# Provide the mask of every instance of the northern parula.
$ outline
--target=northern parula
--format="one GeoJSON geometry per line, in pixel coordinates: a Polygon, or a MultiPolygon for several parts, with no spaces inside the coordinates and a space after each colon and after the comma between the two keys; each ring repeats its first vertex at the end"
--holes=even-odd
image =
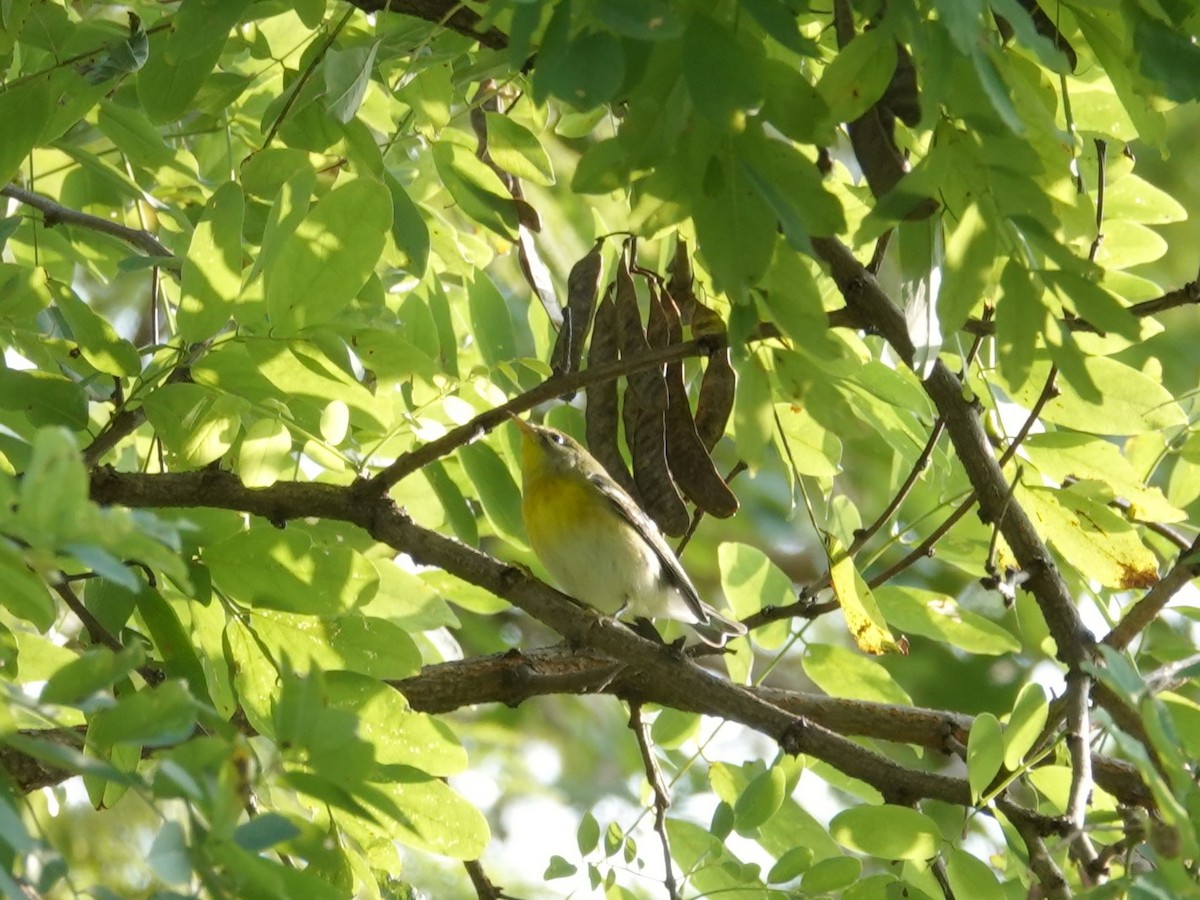
{"type": "Polygon", "coordinates": [[[627,612],[650,618],[663,617],[689,622],[703,641],[718,648],[731,638],[746,634],[746,626],[722,616],[704,602],[655,523],[578,442],[556,430],[511,417],[522,432],[521,464],[523,485],[522,510],[528,536],[536,556],[567,594],[607,615],[617,616],[627,612]]]}

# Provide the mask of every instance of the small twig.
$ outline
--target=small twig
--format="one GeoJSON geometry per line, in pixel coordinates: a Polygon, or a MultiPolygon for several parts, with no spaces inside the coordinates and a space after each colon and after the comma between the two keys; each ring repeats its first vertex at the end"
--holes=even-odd
{"type": "MultiPolygon", "coordinates": [[[[690,542],[704,516],[704,510],[697,507],[694,512],[688,528],[675,549],[676,557],[681,555],[690,542]]],[[[737,476],[748,469],[748,465],[740,459],[724,478],[725,484],[730,484],[737,476]]]]}
{"type": "Polygon", "coordinates": [[[362,490],[368,494],[382,494],[409,475],[430,463],[477,439],[492,429],[508,420],[510,414],[526,412],[542,403],[591,385],[673,361],[711,352],[718,346],[715,341],[724,340],[719,335],[710,336],[656,349],[590,369],[553,376],[534,388],[494,408],[482,412],[466,423],[450,430],[445,435],[404,454],[366,481],[362,490]]]}
{"type": "MultiPolygon", "coordinates": [[[[78,62],[88,60],[108,51],[111,41],[102,45],[59,61],[45,68],[5,82],[0,91],[7,91],[78,62]]],[[[144,34],[148,36],[173,28],[173,22],[169,19],[144,30],[144,34]]]]}
{"type": "Polygon", "coordinates": [[[631,702],[629,725],[636,737],[646,776],[654,794],[654,827],[660,839],[664,860],[664,885],[670,900],[678,900],[679,894],[673,871],[672,856],[666,828],[666,813],[671,801],[661,770],[654,756],[649,729],[641,716],[642,706],[637,702],[631,702]]]}
{"type": "MultiPolygon", "coordinates": [[[[0,195],[6,196],[42,212],[45,227],[52,227],[59,224],[73,225],[112,236],[153,257],[173,258],[173,254],[149,232],[139,229],[134,229],[113,221],[64,206],[40,194],[12,185],[0,187],[0,195]]],[[[180,266],[178,262],[164,263],[163,268],[178,274],[180,266]]]]}
{"type": "Polygon", "coordinates": [[[1071,762],[1071,782],[1064,816],[1071,824],[1075,849],[1086,870],[1098,857],[1086,830],[1086,814],[1093,786],[1090,745],[1091,728],[1089,710],[1089,699],[1092,679],[1081,671],[1072,671],[1067,675],[1067,725],[1065,738],[1071,762]]]}
{"type": "Polygon", "coordinates": [[[973,491],[960,504],[929,536],[901,560],[867,581],[869,588],[875,589],[918,561],[933,555],[935,545],[974,505],[977,497],[973,491]]]}
{"type": "Polygon", "coordinates": [[[60,581],[51,587],[80,621],[88,632],[91,643],[104,646],[116,652],[122,651],[123,647],[119,640],[115,638],[83,603],[66,581],[60,581]]]}
{"type": "Polygon", "coordinates": [[[1101,138],[1095,138],[1094,143],[1097,155],[1097,164],[1098,168],[1097,179],[1096,228],[1096,235],[1090,247],[1088,260],[1094,262],[1104,238],[1102,227],[1103,223],[1105,199],[1106,165],[1107,142],[1101,138]]]}
{"type": "Polygon", "coordinates": [[[931,868],[945,900],[957,900],[950,882],[945,860],[940,856],[936,856],[932,862],[931,868]]]}
{"type": "Polygon", "coordinates": [[[351,5],[342,17],[329,32],[322,45],[310,60],[293,85],[292,90],[280,111],[274,120],[261,146],[260,151],[269,147],[278,131],[287,117],[307,82],[312,76],[337,37],[358,8],[351,5]]]}
{"type": "Polygon", "coordinates": [[[1194,578],[1200,575],[1200,536],[1198,536],[1188,549],[1182,553],[1170,570],[1135,604],[1102,640],[1105,645],[1117,649],[1123,649],[1159,615],[1175,594],[1194,578]]]}
{"type": "Polygon", "coordinates": [[[886,254],[890,244],[894,229],[888,229],[877,239],[870,262],[866,266],[867,270],[873,275],[878,275],[880,269],[886,257],[886,254]]]}
{"type": "Polygon", "coordinates": [[[479,900],[517,900],[509,895],[503,893],[502,889],[493,884],[484,870],[479,860],[464,860],[463,865],[471,881],[479,900]]]}
{"type": "Polygon", "coordinates": [[[1054,900],[1064,900],[1071,897],[1072,893],[1062,872],[1048,851],[1041,835],[1024,823],[1014,821],[1014,825],[1025,844],[1029,855],[1029,868],[1037,878],[1045,897],[1054,900]]]}
{"type": "Polygon", "coordinates": [[[853,540],[846,553],[851,556],[855,555],[891,518],[909,494],[927,467],[938,442],[945,428],[945,418],[940,416],[935,421],[926,443],[905,480],[880,515],[868,526],[857,531],[853,540]]]}

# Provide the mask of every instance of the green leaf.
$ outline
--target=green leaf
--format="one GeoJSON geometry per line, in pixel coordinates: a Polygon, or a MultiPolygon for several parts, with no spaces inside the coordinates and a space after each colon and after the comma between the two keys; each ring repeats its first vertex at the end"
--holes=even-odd
{"type": "Polygon", "coordinates": [[[196,704],[182,681],[173,680],[154,687],[148,687],[120,699],[114,707],[100,711],[92,719],[89,725],[89,739],[104,747],[123,742],[140,744],[144,746],[164,746],[182,740],[190,735],[195,725],[197,710],[196,704]]]}
{"type": "Polygon", "coordinates": [[[753,354],[741,359],[735,358],[735,367],[738,372],[738,384],[733,408],[734,439],[740,456],[753,470],[762,464],[766,450],[770,443],[773,427],[771,386],[768,374],[757,355],[753,354]]]}
{"type": "Polygon", "coordinates": [[[973,802],[978,802],[999,772],[1004,760],[1005,752],[1000,723],[993,714],[984,712],[976,716],[969,735],[967,750],[968,781],[970,785],[973,802]]]}
{"type": "Polygon", "coordinates": [[[621,42],[612,35],[604,32],[586,30],[571,38],[564,51],[539,59],[536,82],[541,90],[546,91],[581,110],[590,109],[613,99],[622,85],[625,75],[625,59],[621,42]]]}
{"type": "Polygon", "coordinates": [[[486,364],[493,367],[513,360],[517,357],[516,339],[510,314],[505,299],[486,273],[480,271],[468,288],[469,310],[472,330],[486,364]]]}
{"type": "Polygon", "coordinates": [[[171,164],[175,158],[175,152],[168,146],[141,108],[127,106],[105,99],[100,103],[97,118],[97,126],[129,159],[132,164],[140,167],[155,168],[171,164]]]}
{"type": "Polygon", "coordinates": [[[0,143],[0,184],[8,184],[17,173],[27,156],[40,141],[54,107],[48,80],[38,77],[0,93],[0,121],[6,122],[4,138],[0,143]]]}
{"type": "Polygon", "coordinates": [[[721,129],[737,129],[744,120],[747,111],[761,105],[764,98],[764,87],[761,69],[761,49],[751,47],[741,36],[707,15],[698,13],[693,15],[686,28],[683,38],[683,75],[696,109],[721,129]]]}
{"type": "MultiPolygon", "coordinates": [[[[165,124],[176,120],[187,110],[219,59],[231,26],[227,24],[219,40],[195,40],[195,31],[185,32],[187,39],[176,41],[190,51],[186,54],[175,52],[171,44],[171,33],[151,34],[147,63],[137,72],[137,97],[150,120],[158,124],[165,124]]],[[[176,15],[174,23],[177,27],[184,8],[204,6],[208,0],[188,0],[176,15]]],[[[248,0],[231,0],[223,5],[248,6],[248,0]]]]}
{"type": "Polygon", "coordinates": [[[45,684],[39,698],[41,703],[72,705],[87,699],[97,692],[105,689],[144,663],[145,656],[140,645],[135,644],[115,652],[107,648],[94,648],[55,672],[45,684]]]}
{"type": "Polygon", "coordinates": [[[786,795],[786,777],[782,768],[774,766],[756,775],[739,797],[734,808],[736,831],[742,835],[751,835],[779,809],[786,795]]]}
{"type": "Polygon", "coordinates": [[[432,716],[412,711],[402,694],[394,688],[374,678],[352,672],[327,672],[326,679],[330,708],[353,712],[358,718],[357,735],[373,745],[376,764],[388,766],[409,766],[435,776],[445,777],[461,773],[467,767],[467,753],[447,724],[432,716]]]}
{"type": "Polygon", "coordinates": [[[0,604],[17,618],[30,622],[43,634],[55,623],[57,615],[56,606],[45,583],[29,569],[21,555],[5,540],[0,540],[0,604]]]}
{"type": "Polygon", "coordinates": [[[1146,486],[1116,444],[1091,435],[1060,431],[1031,435],[1023,445],[1024,450],[1041,474],[1061,484],[1073,480],[1091,480],[1106,483],[1116,496],[1130,502],[1130,517],[1138,520],[1167,523],[1186,521],[1186,513],[1169,503],[1159,488],[1146,486]]]}
{"type": "Polygon", "coordinates": [[[820,688],[831,696],[901,705],[911,705],[911,698],[892,678],[886,669],[877,662],[857,652],[838,646],[823,644],[808,645],[802,664],[805,674],[820,688]]]}
{"type": "Polygon", "coordinates": [[[509,241],[517,239],[518,216],[516,204],[504,184],[493,170],[479,160],[466,148],[456,143],[441,140],[433,145],[432,156],[441,181],[464,215],[509,241]]]}
{"type": "Polygon", "coordinates": [[[838,843],[852,850],[887,860],[905,859],[910,860],[927,860],[937,854],[942,842],[941,832],[934,820],[911,808],[886,804],[881,806],[862,806],[849,809],[835,815],[830,822],[829,832],[838,843]]]}
{"type": "Polygon", "coordinates": [[[939,641],[943,641],[968,653],[998,656],[1020,652],[1021,642],[1001,626],[977,614],[961,608],[952,598],[935,592],[891,585],[885,585],[877,589],[874,595],[886,621],[897,630],[904,633],[921,635],[939,641]]]}
{"type": "MultiPolygon", "coordinates": [[[[746,544],[722,543],[718,549],[722,589],[736,618],[744,619],[770,606],[786,606],[795,600],[795,592],[791,580],[759,549],[746,544]]],[[[788,636],[788,630],[769,628],[755,631],[755,643],[767,648],[779,647],[788,636]]]]}
{"type": "Polygon", "coordinates": [[[292,437],[285,425],[279,419],[258,419],[247,428],[240,442],[235,470],[247,487],[268,487],[296,465],[292,457],[292,437]]]}
{"type": "Polygon", "coordinates": [[[329,322],[356,296],[374,270],[384,246],[386,233],[391,226],[392,212],[390,196],[381,184],[365,179],[357,179],[336,188],[324,197],[284,241],[277,257],[266,275],[266,298],[271,318],[276,328],[293,333],[329,322]]]}
{"type": "MultiPolygon", "coordinates": [[[[777,238],[778,216],[738,159],[724,152],[712,152],[705,161],[702,185],[691,194],[692,214],[696,226],[700,252],[717,288],[736,296],[746,288],[758,283],[770,264],[777,238]]],[[[709,148],[702,145],[695,150],[702,153],[709,148]]]]}
{"type": "Polygon", "coordinates": [[[947,879],[954,897],[968,897],[979,900],[1002,900],[1007,896],[990,865],[960,848],[954,848],[947,853],[946,864],[947,879]]]}
{"type": "Polygon", "coordinates": [[[223,328],[231,317],[231,309],[241,291],[243,250],[242,234],[244,199],[241,188],[236,182],[226,182],[211,197],[194,231],[182,266],[181,291],[177,322],[180,336],[191,344],[207,339],[223,328]]]}
{"type": "Polygon", "coordinates": [[[88,479],[72,435],[60,429],[43,429],[35,435],[31,457],[20,484],[16,519],[17,531],[23,541],[37,548],[52,549],[79,536],[81,524],[86,529],[89,520],[88,479]]]}
{"type": "Polygon", "coordinates": [[[1027,683],[1022,687],[1005,728],[1003,737],[1004,767],[1010,771],[1014,771],[1024,762],[1026,753],[1032,748],[1048,718],[1048,704],[1044,691],[1040,685],[1033,683],[1027,683]]]}
{"type": "Polygon", "coordinates": [[[1031,374],[1035,347],[1046,318],[1046,310],[1042,300],[1042,291],[1035,286],[1029,272],[1015,259],[1010,259],[1003,270],[1000,281],[1001,293],[996,306],[996,336],[999,348],[999,364],[1001,372],[1010,385],[1016,386],[1038,384],[1033,390],[1040,391],[1042,381],[1037,381],[1036,376],[1031,374]]]}
{"type": "Polygon", "coordinates": [[[320,617],[256,610],[251,620],[258,639],[277,657],[287,656],[298,670],[305,671],[315,665],[327,671],[342,670],[378,679],[399,679],[418,673],[421,663],[420,653],[407,631],[387,619],[351,613],[345,615],[320,617]]]}
{"type": "Polygon", "coordinates": [[[393,838],[405,845],[454,859],[478,859],[491,840],[488,825],[482,813],[442,781],[432,777],[419,777],[415,774],[409,781],[375,785],[379,794],[392,802],[403,817],[394,821],[393,838]]]}
{"type": "Polygon", "coordinates": [[[816,477],[831,478],[841,473],[840,461],[843,454],[843,445],[839,438],[814,418],[805,408],[792,404],[775,403],[775,412],[782,426],[783,433],[786,437],[790,464],[794,463],[797,473],[816,477]]]}
{"type": "Polygon", "coordinates": [[[488,112],[486,116],[488,143],[488,151],[492,159],[499,167],[520,179],[534,184],[549,186],[555,183],[553,167],[548,154],[534,134],[508,116],[488,112]]]}
{"type": "Polygon", "coordinates": [[[136,348],[128,341],[121,338],[109,322],[95,311],[69,288],[55,283],[52,287],[56,307],[61,314],[69,329],[69,336],[78,343],[79,349],[85,359],[99,371],[115,376],[134,377],[141,371],[141,362],[136,348]]]}
{"type": "Polygon", "coordinates": [[[859,880],[862,872],[862,862],[853,856],[837,856],[821,860],[814,864],[804,874],[801,887],[804,892],[811,896],[820,895],[845,889],[859,880]]]}
{"type": "Polygon", "coordinates": [[[502,458],[487,445],[480,441],[462,447],[457,451],[465,473],[474,485],[487,518],[499,535],[519,547],[528,544],[521,512],[521,498],[519,490],[502,458]]]}
{"type": "Polygon", "coordinates": [[[377,40],[368,46],[358,46],[341,49],[332,48],[325,55],[322,66],[325,88],[325,107],[328,113],[339,122],[348,123],[356,116],[369,87],[376,54],[381,42],[377,40]]]}
{"type": "Polygon", "coordinates": [[[10,370],[0,370],[0,408],[23,413],[33,425],[62,425],[74,430],[82,430],[87,424],[87,398],[81,386],[63,376],[36,370],[10,370]]]}
{"type": "Polygon", "coordinates": [[[1158,579],[1158,560],[1142,542],[1135,528],[1111,509],[1084,496],[1078,484],[1069,489],[1059,490],[1037,487],[1018,487],[1015,497],[1027,511],[1042,535],[1078,571],[1108,587],[1123,589],[1151,587],[1158,579]]]}
{"type": "Polygon", "coordinates": [[[250,406],[244,399],[220,393],[198,384],[172,383],[162,386],[145,398],[144,405],[147,418],[168,450],[188,465],[199,468],[223,457],[233,445],[241,425],[241,416],[250,406]]]}
{"type": "Polygon", "coordinates": [[[593,852],[599,845],[600,833],[599,825],[595,817],[591,812],[587,810],[581,818],[576,837],[577,846],[581,855],[587,855],[593,852]]]}
{"type": "Polygon", "coordinates": [[[1166,98],[1183,103],[1200,99],[1200,49],[1193,38],[1177,29],[1169,27],[1132,6],[1137,12],[1133,41],[1143,74],[1163,85],[1166,98]]]}
{"type": "Polygon", "coordinates": [[[370,562],[358,552],[342,544],[321,545],[301,528],[293,525],[282,530],[266,525],[257,525],[206,548],[202,557],[212,570],[214,584],[245,604],[288,612],[317,615],[343,612],[366,603],[377,590],[378,576],[370,562]]]}
{"type": "Polygon", "coordinates": [[[964,210],[950,233],[945,245],[944,278],[938,296],[938,314],[944,334],[956,333],[982,300],[991,293],[996,281],[994,270],[998,247],[995,226],[985,218],[979,206],[973,203],[964,210]]]}
{"type": "Polygon", "coordinates": [[[430,249],[429,229],[418,208],[399,181],[389,173],[384,178],[392,198],[393,216],[391,231],[393,240],[398,250],[406,256],[397,262],[398,266],[405,269],[418,279],[423,277],[427,267],[430,249]]]}
{"type": "MultiPolygon", "coordinates": [[[[1082,365],[1099,393],[1099,397],[1085,399],[1077,387],[1060,379],[1060,393],[1043,406],[1042,417],[1044,421],[1077,431],[1101,435],[1130,435],[1162,430],[1185,424],[1188,418],[1174,397],[1156,379],[1112,358],[1088,356],[1082,359],[1082,365]]],[[[1024,384],[1012,393],[1014,401],[1029,409],[1040,393],[1049,369],[1049,363],[1037,363],[1024,384]]]]}
{"type": "Polygon", "coordinates": [[[895,69],[897,58],[894,39],[887,28],[877,28],[861,32],[843,48],[825,70],[815,88],[835,116],[843,122],[853,122],[867,112],[883,95],[895,69]]]}
{"type": "Polygon", "coordinates": [[[248,852],[257,853],[299,836],[302,832],[291,820],[277,813],[267,812],[255,816],[237,827],[232,836],[233,842],[248,852]]]}

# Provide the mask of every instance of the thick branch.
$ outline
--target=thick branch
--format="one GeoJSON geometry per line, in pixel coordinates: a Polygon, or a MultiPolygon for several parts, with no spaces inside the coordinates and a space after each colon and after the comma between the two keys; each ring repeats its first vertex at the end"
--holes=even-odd
{"type": "MultiPolygon", "coordinates": [[[[280,483],[268,488],[247,489],[233,474],[217,471],[150,475],[121,473],[105,467],[93,473],[92,496],[97,502],[142,508],[191,507],[232,509],[258,515],[278,524],[294,519],[315,517],[357,524],[387,546],[410,555],[417,564],[435,566],[506,600],[574,642],[608,654],[629,670],[631,699],[649,699],[679,709],[694,709],[747,726],[778,741],[787,754],[809,754],[876,788],[894,803],[910,803],[929,798],[967,807],[972,800],[966,779],[914,770],[791,713],[703,669],[669,646],[644,639],[615,621],[600,618],[550,587],[475,549],[418,526],[388,498],[373,495],[360,484],[350,488],[318,483],[280,483]]],[[[996,808],[1043,834],[1063,834],[1065,824],[1001,799],[996,808]]]]}
{"type": "MultiPolygon", "coordinates": [[[[1082,623],[1066,585],[1049,552],[1022,506],[1009,500],[1007,482],[976,413],[964,397],[962,382],[939,360],[924,385],[947,424],[951,440],[978,497],[981,513],[985,520],[997,524],[1029,579],[1025,586],[1034,595],[1057,646],[1058,657],[1074,670],[1089,658],[1094,638],[1082,623]]],[[[849,307],[858,311],[907,363],[911,363],[914,352],[903,314],[845,245],[834,239],[813,239],[816,251],[830,266],[832,275],[849,307]]]]}
{"type": "Polygon", "coordinates": [[[386,10],[394,14],[406,15],[442,25],[451,30],[479,41],[481,45],[490,49],[501,50],[508,46],[508,36],[494,27],[480,32],[481,17],[458,0],[351,0],[352,5],[365,12],[371,13],[386,10]]]}

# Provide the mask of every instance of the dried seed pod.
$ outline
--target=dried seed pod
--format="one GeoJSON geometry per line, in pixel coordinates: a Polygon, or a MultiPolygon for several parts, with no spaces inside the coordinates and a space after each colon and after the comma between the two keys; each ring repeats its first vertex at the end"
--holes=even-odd
{"type": "MultiPolygon", "coordinates": [[[[621,355],[626,358],[633,357],[649,352],[651,348],[642,325],[637,302],[636,288],[631,273],[628,257],[623,254],[616,275],[616,303],[621,335],[621,355]]],[[[629,374],[627,378],[631,391],[637,396],[639,404],[648,410],[661,411],[666,408],[666,391],[661,365],[629,374]]]]}
{"type": "Polygon", "coordinates": [[[737,377],[730,360],[728,347],[716,351],[710,355],[702,378],[695,418],[696,430],[706,449],[710,451],[723,435],[733,408],[737,377]]]}
{"type": "MultiPolygon", "coordinates": [[[[666,451],[665,412],[635,408],[632,414],[625,417],[626,433],[633,459],[634,478],[641,496],[641,505],[665,533],[672,536],[680,536],[685,533],[690,523],[690,516],[668,468],[666,451]]],[[[626,396],[627,408],[632,396],[626,396]]]]}
{"type": "MultiPolygon", "coordinates": [[[[671,473],[684,496],[702,510],[719,518],[731,517],[738,509],[738,500],[721,477],[697,431],[688,400],[684,378],[682,360],[667,364],[665,375],[668,393],[668,404],[665,423],[667,460],[671,473]]],[[[659,295],[651,288],[651,310],[648,333],[654,333],[656,320],[660,320],[670,342],[680,341],[682,334],[682,324],[669,294],[659,295]]]]}
{"type": "MultiPolygon", "coordinates": [[[[637,490],[619,449],[619,404],[616,380],[612,379],[599,383],[593,383],[586,388],[585,433],[589,450],[619,485],[636,498],[637,490]]],[[[615,306],[612,297],[614,286],[610,285],[595,314],[595,325],[589,347],[587,360],[589,370],[619,358],[619,330],[615,306]]]]}
{"type": "Polygon", "coordinates": [[[601,253],[602,241],[597,241],[593,249],[573,266],[568,277],[566,306],[563,310],[563,324],[558,333],[551,357],[552,370],[556,375],[578,371],[588,333],[591,327],[599,289],[602,262],[601,253]]]}
{"type": "Polygon", "coordinates": [[[693,289],[693,274],[687,244],[683,239],[677,237],[675,253],[669,268],[669,280],[667,284],[667,290],[675,300],[683,324],[691,325],[696,299],[693,289]]]}

